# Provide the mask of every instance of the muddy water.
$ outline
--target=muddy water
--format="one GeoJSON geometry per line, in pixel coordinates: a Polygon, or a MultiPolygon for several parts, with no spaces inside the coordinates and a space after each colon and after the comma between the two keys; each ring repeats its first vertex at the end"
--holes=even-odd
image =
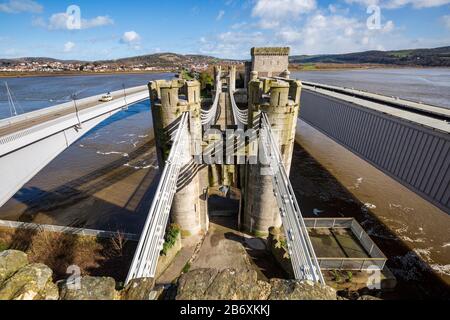
{"type": "Polygon", "coordinates": [[[419,101],[430,104],[443,107],[450,108],[450,68],[431,68],[427,69],[409,68],[394,69],[389,69],[350,70],[324,71],[293,72],[291,76],[301,80],[345,87],[354,88],[415,101],[419,101]]]}
{"type": "MultiPolygon", "coordinates": [[[[443,290],[439,278],[450,284],[450,217],[304,123],[300,127],[299,142],[301,146],[296,148],[293,161],[292,180],[304,214],[311,217],[346,216],[357,218],[389,258],[389,266],[400,280],[400,288],[406,297],[442,296],[443,290]]],[[[0,209],[0,219],[15,220],[127,232],[139,233],[145,219],[153,197],[157,179],[157,168],[155,152],[151,139],[151,121],[148,101],[131,107],[107,120],[69,148],[42,171],[0,209]]],[[[96,94],[120,88],[123,82],[135,85],[145,84],[149,79],[168,78],[173,75],[131,75],[124,78],[120,76],[41,78],[7,80],[24,110],[32,110],[52,105],[57,98],[64,100],[74,91],[88,95],[96,94]],[[38,100],[31,100],[35,93],[39,93],[38,100]]],[[[340,85],[345,80],[357,82],[359,88],[389,94],[387,83],[404,78],[404,85],[398,80],[394,90],[400,97],[413,98],[412,95],[426,97],[428,103],[446,105],[449,99],[444,87],[450,85],[450,70],[440,76],[427,76],[426,80],[436,79],[433,85],[419,85],[412,71],[406,75],[403,69],[401,78],[392,71],[380,75],[380,71],[355,77],[350,71],[318,73],[302,73],[301,77],[307,80],[340,85]],[[416,83],[411,88],[410,82],[416,83]]],[[[8,117],[8,111],[0,96],[0,117],[8,117]]]]}
{"type": "MultiPolygon", "coordinates": [[[[8,202],[0,210],[0,219],[79,227],[136,233],[140,231],[146,218],[156,188],[158,170],[156,156],[152,138],[152,124],[149,100],[132,106],[128,110],[120,112],[107,120],[91,131],[61,154],[29,182],[8,202]]],[[[154,74],[140,75],[33,78],[7,79],[9,84],[23,109],[28,111],[53,105],[59,97],[67,97],[72,92],[78,92],[79,96],[86,96],[119,89],[124,82],[128,86],[142,85],[153,79],[170,78],[172,74],[154,74]]],[[[7,115],[3,108],[0,117],[7,115]]],[[[5,107],[0,100],[0,107],[5,107]]]]}
{"type": "Polygon", "coordinates": [[[388,265],[399,280],[399,290],[407,297],[440,297],[444,294],[450,294],[450,290],[442,283],[450,284],[450,216],[406,188],[302,121],[299,121],[297,139],[298,145],[294,153],[291,179],[305,217],[355,217],[388,257],[388,265]]]}
{"type": "Polygon", "coordinates": [[[150,188],[158,171],[154,146],[151,140],[151,120],[148,102],[144,102],[114,116],[70,147],[53,161],[28,183],[8,202],[0,210],[0,219],[81,227],[114,231],[118,230],[135,233],[139,231],[144,221],[153,196],[154,188],[150,188]]]}

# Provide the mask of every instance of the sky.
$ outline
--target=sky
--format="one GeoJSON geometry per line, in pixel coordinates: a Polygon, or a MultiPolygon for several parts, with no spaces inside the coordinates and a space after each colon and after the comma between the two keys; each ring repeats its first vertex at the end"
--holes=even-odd
{"type": "Polygon", "coordinates": [[[390,50],[450,46],[450,0],[178,0],[169,1],[139,0],[81,0],[75,1],[55,0],[0,0],[0,58],[11,58],[35,56],[65,59],[102,60],[164,52],[173,52],[183,54],[200,54],[233,59],[248,59],[251,46],[290,46],[292,54],[322,54],[345,53],[372,50],[390,50]]]}

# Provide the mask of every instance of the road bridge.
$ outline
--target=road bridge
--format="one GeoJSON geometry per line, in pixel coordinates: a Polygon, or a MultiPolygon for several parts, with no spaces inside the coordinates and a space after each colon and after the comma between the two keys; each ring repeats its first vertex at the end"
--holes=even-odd
{"type": "Polygon", "coordinates": [[[43,168],[73,143],[84,135],[90,130],[106,119],[130,105],[148,99],[149,95],[146,85],[110,93],[114,100],[107,102],[100,102],[101,95],[86,98],[35,111],[6,119],[0,120],[0,168],[2,168],[0,175],[0,207],[7,201],[43,168]]]}

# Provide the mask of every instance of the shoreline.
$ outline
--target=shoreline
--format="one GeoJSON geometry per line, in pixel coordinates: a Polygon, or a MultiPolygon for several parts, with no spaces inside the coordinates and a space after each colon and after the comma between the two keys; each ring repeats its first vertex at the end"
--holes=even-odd
{"type": "Polygon", "coordinates": [[[289,64],[289,71],[294,72],[311,72],[318,71],[316,72],[325,71],[338,71],[361,70],[386,69],[450,69],[450,66],[430,66],[408,65],[390,65],[368,64],[334,64],[336,63],[324,64],[319,63],[315,64],[313,63],[309,64],[308,63],[304,64],[289,64]]]}
{"type": "MultiPolygon", "coordinates": [[[[310,72],[333,71],[365,70],[382,69],[450,69],[450,66],[424,66],[402,65],[389,65],[367,64],[319,64],[290,64],[288,69],[292,72],[310,72]]],[[[156,71],[145,71],[107,72],[56,72],[52,73],[44,72],[0,72],[0,79],[5,78],[17,78],[40,77],[52,77],[75,76],[90,76],[113,75],[128,75],[151,74],[176,73],[179,71],[154,70],[156,71]]]]}

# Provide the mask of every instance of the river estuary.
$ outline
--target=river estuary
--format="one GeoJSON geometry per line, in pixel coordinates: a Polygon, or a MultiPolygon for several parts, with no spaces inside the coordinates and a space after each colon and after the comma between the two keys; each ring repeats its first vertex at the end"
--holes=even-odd
{"type": "MultiPolygon", "coordinates": [[[[90,132],[55,159],[0,209],[0,219],[139,233],[142,227],[152,200],[157,180],[158,169],[155,152],[150,136],[152,131],[149,104],[147,100],[115,115],[90,132]]],[[[410,282],[418,283],[428,281],[421,276],[424,271],[431,270],[444,282],[450,284],[450,217],[358,158],[305,123],[301,123],[301,134],[296,138],[300,145],[295,150],[291,177],[304,215],[310,217],[347,216],[357,218],[391,260],[391,266],[402,287],[410,282]]],[[[309,81],[356,88],[450,108],[450,69],[374,69],[364,70],[293,72],[291,77],[309,81]]],[[[172,78],[172,74],[132,74],[124,75],[13,78],[5,79],[20,105],[17,111],[27,112],[68,101],[74,93],[80,98],[133,86],[142,85],[153,79],[172,78]]],[[[0,119],[11,115],[4,87],[0,86],[0,119]]],[[[433,290],[425,286],[417,291],[433,290]]]]}

